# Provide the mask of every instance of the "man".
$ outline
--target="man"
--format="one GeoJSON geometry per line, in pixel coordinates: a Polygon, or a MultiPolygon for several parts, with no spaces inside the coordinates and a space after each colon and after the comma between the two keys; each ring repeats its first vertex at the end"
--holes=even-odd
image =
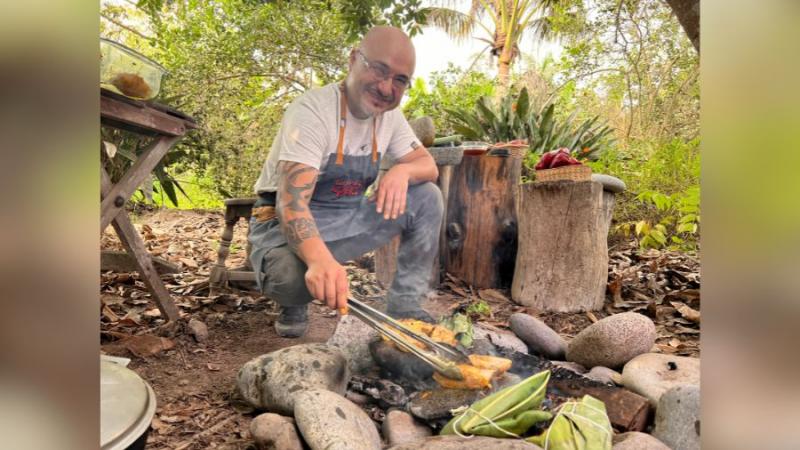
{"type": "Polygon", "coordinates": [[[410,317],[430,321],[431,317],[420,308],[420,301],[427,288],[437,247],[443,208],[441,193],[434,182],[439,175],[434,160],[416,137],[397,106],[409,85],[415,66],[415,51],[410,39],[400,29],[382,26],[371,29],[358,47],[350,52],[348,74],[344,82],[310,90],[292,103],[287,110],[255,188],[260,197],[254,208],[249,238],[252,264],[262,292],[282,307],[274,327],[280,336],[301,337],[307,328],[307,305],[313,299],[323,300],[333,309],[346,307],[349,291],[346,271],[341,264],[387,243],[396,235],[401,235],[396,276],[387,294],[387,313],[396,318],[410,317]],[[381,159],[385,154],[397,162],[381,178],[370,198],[363,195],[377,177],[381,159]]]}

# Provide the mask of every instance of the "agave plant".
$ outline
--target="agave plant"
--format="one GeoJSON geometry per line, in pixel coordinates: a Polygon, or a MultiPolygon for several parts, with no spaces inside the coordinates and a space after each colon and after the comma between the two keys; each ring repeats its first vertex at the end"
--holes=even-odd
{"type": "Polygon", "coordinates": [[[495,106],[487,96],[477,99],[474,110],[445,110],[455,118],[454,130],[469,140],[485,140],[493,142],[504,142],[516,139],[528,139],[530,155],[537,155],[558,148],[567,147],[578,157],[595,160],[604,147],[610,144],[608,137],[612,130],[607,126],[598,122],[599,116],[577,123],[574,112],[562,121],[555,116],[555,103],[550,103],[536,109],[530,100],[526,87],[517,96],[507,95],[495,106]]]}

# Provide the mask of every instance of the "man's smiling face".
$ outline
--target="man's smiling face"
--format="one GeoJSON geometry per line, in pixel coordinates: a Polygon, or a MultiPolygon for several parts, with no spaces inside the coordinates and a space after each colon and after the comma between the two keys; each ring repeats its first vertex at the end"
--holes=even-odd
{"type": "Polygon", "coordinates": [[[404,34],[399,35],[392,29],[367,34],[360,48],[351,51],[347,84],[350,109],[355,116],[363,119],[393,109],[398,106],[413,73],[415,61],[413,46],[404,34]]]}

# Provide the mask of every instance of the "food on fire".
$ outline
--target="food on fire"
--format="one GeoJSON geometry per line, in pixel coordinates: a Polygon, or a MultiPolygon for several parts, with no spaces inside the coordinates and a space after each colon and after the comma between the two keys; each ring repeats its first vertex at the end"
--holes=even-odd
{"type": "MultiPolygon", "coordinates": [[[[455,333],[443,326],[430,324],[419,320],[411,319],[402,319],[397,321],[413,331],[421,335],[425,335],[434,341],[443,343],[454,346],[458,343],[455,333]]],[[[400,333],[406,342],[421,349],[428,348],[422,343],[401,333],[400,333]]],[[[389,339],[384,336],[383,339],[393,344],[389,339]]],[[[404,352],[408,350],[397,347],[404,352]]]]}
{"type": "Polygon", "coordinates": [[[485,355],[468,355],[471,364],[461,364],[457,365],[464,378],[463,380],[455,380],[447,378],[437,373],[433,373],[433,377],[442,387],[452,389],[482,389],[491,387],[491,380],[498,377],[507,371],[511,366],[513,362],[509,359],[485,355]]]}

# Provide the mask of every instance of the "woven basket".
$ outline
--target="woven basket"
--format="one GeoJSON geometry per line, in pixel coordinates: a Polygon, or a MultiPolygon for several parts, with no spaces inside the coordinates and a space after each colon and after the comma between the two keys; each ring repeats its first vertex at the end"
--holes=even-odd
{"type": "Polygon", "coordinates": [[[500,144],[495,144],[488,150],[497,154],[504,154],[510,157],[515,158],[523,158],[528,153],[529,147],[527,144],[511,144],[504,143],[500,144]]]}
{"type": "Polygon", "coordinates": [[[536,170],[535,173],[535,181],[540,182],[566,180],[577,181],[586,181],[591,180],[592,169],[585,165],[568,165],[552,169],[536,170]]]}

